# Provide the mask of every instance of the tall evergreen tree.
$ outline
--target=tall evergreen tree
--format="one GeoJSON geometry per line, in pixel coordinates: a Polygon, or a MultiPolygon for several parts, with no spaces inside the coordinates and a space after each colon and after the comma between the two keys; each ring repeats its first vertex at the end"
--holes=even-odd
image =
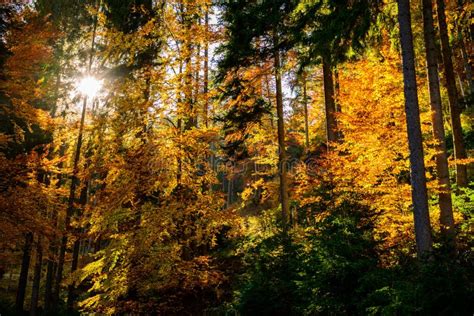
{"type": "Polygon", "coordinates": [[[273,60],[273,69],[276,87],[276,106],[278,121],[278,137],[279,157],[280,199],[283,221],[286,225],[289,220],[289,204],[287,170],[287,157],[285,141],[285,128],[284,123],[281,60],[284,53],[289,47],[290,34],[289,30],[290,16],[297,2],[289,0],[265,0],[263,1],[248,1],[230,2],[224,6],[224,17],[228,30],[228,38],[222,49],[225,57],[220,61],[220,75],[223,79],[226,74],[259,61],[273,60]]]}

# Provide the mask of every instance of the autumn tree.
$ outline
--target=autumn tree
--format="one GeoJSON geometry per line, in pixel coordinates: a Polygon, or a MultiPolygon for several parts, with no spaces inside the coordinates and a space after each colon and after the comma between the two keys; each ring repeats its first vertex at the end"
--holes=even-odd
{"type": "Polygon", "coordinates": [[[334,142],[338,139],[336,114],[335,93],[333,71],[338,62],[345,60],[348,52],[353,52],[362,48],[364,39],[372,22],[376,17],[379,5],[378,1],[367,1],[363,0],[346,2],[317,1],[301,2],[296,8],[292,16],[295,21],[293,28],[294,45],[300,43],[302,52],[301,57],[303,65],[310,63],[321,63],[323,70],[326,122],[326,130],[328,142],[334,142]]]}

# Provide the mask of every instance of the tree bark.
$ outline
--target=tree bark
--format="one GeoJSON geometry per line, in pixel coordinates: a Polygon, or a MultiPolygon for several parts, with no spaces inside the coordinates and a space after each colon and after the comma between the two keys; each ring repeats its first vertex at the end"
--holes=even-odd
{"type": "Polygon", "coordinates": [[[433,136],[436,143],[436,167],[439,186],[439,191],[440,223],[443,234],[450,241],[454,241],[454,223],[451,194],[448,163],[443,122],[444,123],[439,82],[438,65],[436,55],[432,0],[422,0],[423,12],[424,40],[428,74],[428,83],[432,116],[433,136]]]}
{"type": "Polygon", "coordinates": [[[400,36],[403,64],[405,107],[410,158],[412,197],[414,212],[414,221],[417,252],[419,258],[432,250],[432,242],[430,222],[428,206],[425,169],[420,119],[414,58],[413,38],[411,24],[410,4],[409,0],[398,0],[398,16],[400,31],[400,36]]]}
{"type": "Polygon", "coordinates": [[[21,267],[18,286],[16,297],[16,302],[15,306],[18,314],[23,314],[23,309],[26,292],[30,262],[31,252],[31,248],[33,240],[33,234],[29,231],[25,236],[25,241],[23,249],[23,254],[21,267]]]}
{"type": "Polygon", "coordinates": [[[187,131],[196,126],[196,122],[197,122],[194,104],[193,93],[193,72],[192,57],[194,52],[192,42],[192,29],[193,17],[190,12],[190,8],[191,4],[186,2],[186,10],[182,10],[183,27],[185,30],[185,37],[183,41],[183,48],[182,48],[184,64],[184,114],[185,119],[184,126],[184,130],[187,131]]]}
{"type": "MultiPolygon", "coordinates": [[[[44,305],[44,310],[46,315],[50,314],[52,311],[53,289],[54,275],[55,277],[57,265],[55,261],[51,258],[48,258],[47,269],[46,277],[45,282],[44,305]]],[[[51,256],[56,253],[55,249],[51,249],[53,250],[50,250],[50,256],[51,256]]]]}
{"type": "Polygon", "coordinates": [[[42,252],[42,241],[41,237],[38,237],[36,248],[36,255],[34,271],[34,275],[32,291],[30,309],[30,316],[34,316],[37,315],[37,311],[39,298],[40,285],[42,268],[43,250],[42,252]]]}
{"type": "Polygon", "coordinates": [[[209,98],[208,94],[209,84],[209,8],[210,7],[206,6],[205,11],[205,36],[204,59],[204,87],[203,91],[204,97],[204,112],[205,128],[209,127],[209,98]]]}
{"type": "Polygon", "coordinates": [[[324,87],[325,107],[326,123],[326,127],[327,139],[328,143],[337,141],[337,125],[335,117],[336,108],[335,104],[334,93],[334,87],[333,76],[330,63],[327,58],[323,58],[323,81],[324,87]]]}
{"type": "MultiPolygon", "coordinates": [[[[80,239],[77,239],[74,241],[73,250],[71,268],[71,273],[72,273],[77,270],[79,259],[79,253],[80,239]]],[[[73,284],[69,284],[68,287],[67,307],[70,312],[71,310],[72,312],[75,299],[75,287],[73,284]]]]}
{"type": "Polygon", "coordinates": [[[309,122],[308,113],[307,86],[307,82],[306,73],[303,73],[303,101],[304,111],[305,131],[305,146],[308,151],[309,149],[309,122]]]}
{"type": "MultiPolygon", "coordinates": [[[[268,75],[266,73],[264,77],[265,79],[266,95],[267,101],[269,102],[270,108],[272,105],[272,96],[270,84],[270,79],[268,75]]],[[[272,110],[270,114],[269,113],[270,119],[270,126],[273,131],[274,127],[274,113],[272,110]]]]}
{"type": "Polygon", "coordinates": [[[341,109],[340,104],[338,98],[339,98],[340,90],[339,72],[337,68],[335,68],[334,71],[334,92],[335,98],[334,96],[335,102],[335,111],[337,112],[341,112],[341,109]]]}
{"type": "Polygon", "coordinates": [[[460,115],[461,115],[461,111],[459,103],[454,71],[452,60],[452,52],[449,42],[445,11],[445,5],[444,0],[437,0],[437,12],[441,44],[442,55],[443,59],[445,80],[448,93],[453,138],[455,158],[456,160],[456,182],[459,187],[463,187],[467,186],[467,166],[458,161],[467,158],[463,136],[460,115]]]}
{"type": "MultiPolygon", "coordinates": [[[[288,190],[287,167],[287,160],[285,144],[285,129],[284,125],[283,102],[282,81],[281,76],[280,51],[275,47],[274,58],[274,65],[276,88],[276,103],[278,123],[277,123],[279,154],[279,167],[280,189],[280,201],[282,210],[283,224],[286,229],[289,222],[289,201],[288,190]]],[[[278,42],[275,37],[274,46],[278,42]]]]}

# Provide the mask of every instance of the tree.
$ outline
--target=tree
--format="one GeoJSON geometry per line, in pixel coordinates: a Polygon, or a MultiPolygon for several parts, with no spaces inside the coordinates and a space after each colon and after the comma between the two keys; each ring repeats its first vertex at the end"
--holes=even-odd
{"type": "Polygon", "coordinates": [[[436,143],[436,164],[437,176],[439,183],[439,194],[440,220],[441,228],[448,240],[454,238],[454,223],[453,212],[450,188],[449,169],[447,157],[447,153],[445,140],[444,123],[439,82],[437,57],[436,54],[432,2],[431,0],[422,0],[423,12],[423,28],[426,58],[428,74],[428,83],[432,116],[433,136],[436,143]]]}
{"type": "Polygon", "coordinates": [[[337,124],[335,115],[336,115],[335,97],[334,90],[334,85],[332,72],[332,68],[330,64],[326,58],[323,58],[323,70],[324,90],[325,102],[326,124],[326,130],[327,138],[328,142],[335,142],[337,139],[337,124]]]}
{"type": "Polygon", "coordinates": [[[467,166],[461,161],[467,158],[461,123],[461,106],[460,108],[452,59],[452,52],[449,42],[448,31],[446,22],[445,5],[444,0],[437,0],[437,13],[441,44],[445,81],[448,93],[452,131],[456,164],[456,182],[459,187],[464,187],[468,185],[467,172],[467,166]]]}
{"type": "Polygon", "coordinates": [[[289,36],[288,30],[289,16],[295,5],[294,1],[278,0],[280,1],[270,1],[230,3],[225,6],[224,18],[227,23],[228,31],[228,39],[223,48],[225,55],[220,64],[221,79],[231,70],[235,70],[249,65],[253,61],[273,59],[273,69],[276,87],[276,106],[278,122],[278,140],[280,192],[280,199],[283,221],[286,225],[289,220],[289,200],[288,193],[287,158],[285,140],[285,129],[283,109],[283,95],[281,77],[281,54],[287,49],[289,36]],[[263,44],[256,46],[255,41],[263,44]]]}
{"type": "Polygon", "coordinates": [[[294,24],[292,28],[293,38],[293,45],[302,45],[302,64],[322,62],[325,99],[326,123],[327,142],[334,142],[338,140],[333,70],[336,64],[347,59],[347,52],[360,50],[363,46],[362,41],[368,32],[372,21],[376,18],[379,5],[379,1],[358,0],[354,1],[331,1],[318,0],[314,1],[301,1],[293,13],[294,24]]]}
{"type": "Polygon", "coordinates": [[[422,139],[421,130],[416,77],[414,59],[413,38],[411,25],[410,0],[398,0],[398,16],[400,32],[400,40],[402,53],[403,65],[405,105],[408,138],[410,154],[410,160],[412,195],[417,251],[420,258],[430,251],[432,246],[431,229],[428,207],[428,201],[422,139]]]}

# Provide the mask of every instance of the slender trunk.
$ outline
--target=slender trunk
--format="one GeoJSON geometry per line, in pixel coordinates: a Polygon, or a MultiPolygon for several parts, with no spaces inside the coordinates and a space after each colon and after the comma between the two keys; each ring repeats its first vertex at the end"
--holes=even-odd
{"type": "MultiPolygon", "coordinates": [[[[54,284],[57,268],[58,266],[55,258],[57,254],[58,246],[56,238],[52,238],[54,239],[50,242],[48,258],[47,259],[47,272],[45,281],[44,308],[45,314],[51,314],[53,310],[53,303],[55,299],[54,294],[54,284]]],[[[58,223],[58,211],[54,208],[52,216],[52,223],[57,229],[58,223]]],[[[60,150],[61,150],[60,156],[63,156],[65,148],[64,149],[64,145],[60,150]]],[[[62,181],[58,181],[57,187],[60,187],[62,181]]],[[[62,169],[63,166],[61,162],[59,167],[62,169]]]]}
{"type": "MultiPolygon", "coordinates": [[[[74,211],[75,191],[79,183],[77,176],[79,172],[79,163],[83,138],[83,134],[85,118],[87,106],[87,96],[84,96],[81,118],[78,135],[73,165],[73,172],[72,176],[68,202],[68,206],[65,219],[65,231],[61,239],[58,262],[57,272],[55,280],[53,295],[53,307],[57,307],[59,302],[60,289],[64,265],[68,237],[67,234],[70,229],[70,221],[74,211]]],[[[95,47],[95,43],[98,20],[98,15],[96,15],[92,27],[91,50],[88,65],[88,73],[90,73],[92,66],[95,47]]]]}
{"type": "MultiPolygon", "coordinates": [[[[77,270],[78,265],[79,257],[80,239],[77,239],[74,241],[73,250],[71,268],[71,273],[72,273],[77,270]]],[[[69,285],[68,286],[67,309],[72,312],[75,299],[75,287],[73,283],[69,285]]]]}
{"type": "Polygon", "coordinates": [[[341,110],[339,102],[340,87],[339,76],[339,72],[337,68],[335,68],[334,71],[334,75],[335,97],[334,96],[335,102],[335,108],[336,112],[341,112],[341,110]]]}
{"type": "Polygon", "coordinates": [[[336,110],[334,96],[334,87],[332,70],[328,60],[325,58],[323,58],[323,81],[324,87],[325,105],[326,123],[326,127],[327,139],[328,143],[337,141],[337,125],[335,115],[336,110]]]}
{"type": "Polygon", "coordinates": [[[23,309],[26,292],[26,288],[28,279],[29,268],[30,264],[31,248],[33,240],[33,234],[29,231],[25,236],[25,241],[23,249],[23,254],[20,273],[18,287],[16,297],[16,310],[18,314],[23,314],[23,309]]]}
{"type": "Polygon", "coordinates": [[[420,119],[414,58],[413,38],[411,24],[410,4],[409,0],[398,0],[398,16],[400,31],[400,36],[403,64],[405,107],[410,158],[412,197],[414,215],[415,233],[418,257],[422,257],[426,253],[431,252],[432,242],[430,222],[428,206],[425,169],[420,119]]]}
{"type": "Polygon", "coordinates": [[[59,68],[56,75],[55,91],[54,94],[54,100],[55,100],[51,110],[51,117],[54,118],[56,117],[57,111],[59,94],[59,90],[61,83],[61,73],[59,68]]]}
{"type": "Polygon", "coordinates": [[[423,8],[423,20],[425,49],[427,64],[430,101],[432,116],[433,136],[436,143],[436,167],[439,186],[439,194],[440,222],[442,231],[448,241],[454,241],[454,223],[451,194],[448,163],[443,122],[444,122],[443,116],[438,73],[435,43],[435,36],[433,20],[433,13],[432,0],[422,0],[423,8]]]}
{"type": "MultiPolygon", "coordinates": [[[[196,46],[195,63],[195,67],[193,79],[194,79],[194,95],[192,98],[193,102],[195,105],[199,105],[202,96],[201,93],[201,79],[200,75],[201,71],[201,45],[199,42],[196,46]]],[[[194,119],[195,121],[195,126],[198,126],[199,120],[198,109],[195,110],[196,114],[194,119]]],[[[198,25],[201,26],[201,21],[202,20],[198,19],[198,25]]],[[[204,125],[206,124],[205,122],[204,125]]]]}
{"type": "Polygon", "coordinates": [[[445,81],[448,93],[453,138],[455,158],[456,160],[456,182],[459,187],[463,187],[467,186],[467,166],[458,161],[466,158],[467,157],[464,143],[460,115],[461,115],[461,109],[460,109],[452,60],[452,52],[449,42],[445,11],[445,5],[444,0],[437,0],[437,11],[442,53],[444,68],[445,81]]]}
{"type": "MultiPolygon", "coordinates": [[[[283,222],[285,229],[289,222],[289,199],[288,195],[287,162],[285,143],[285,129],[284,125],[283,102],[282,82],[281,75],[280,53],[278,49],[275,47],[274,58],[275,77],[276,87],[276,103],[278,123],[277,123],[279,155],[279,166],[280,188],[280,199],[282,211],[283,222]]],[[[279,42],[275,38],[274,45],[279,42]]]]}
{"type": "Polygon", "coordinates": [[[460,73],[456,73],[456,77],[457,77],[460,90],[461,94],[462,99],[463,98],[465,97],[465,93],[463,85],[463,82],[459,74],[460,73]]]}
{"type": "MultiPolygon", "coordinates": [[[[71,273],[75,272],[78,267],[79,259],[80,241],[81,241],[80,237],[76,234],[76,238],[74,241],[72,254],[71,269],[71,273]]],[[[75,298],[75,287],[72,282],[68,287],[67,306],[68,310],[72,311],[75,298]]],[[[87,198],[88,182],[81,191],[80,196],[80,204],[82,208],[86,204],[87,198]]]]}
{"type": "Polygon", "coordinates": [[[196,119],[193,96],[193,73],[192,58],[193,54],[192,37],[192,28],[193,18],[188,10],[190,10],[190,4],[187,3],[186,12],[182,11],[185,31],[185,37],[183,47],[183,56],[185,68],[184,71],[184,99],[185,103],[184,116],[185,116],[184,129],[186,131],[196,126],[196,119]]]}
{"type": "MultiPolygon", "coordinates": [[[[45,282],[44,303],[44,310],[46,314],[50,314],[52,305],[53,297],[53,284],[56,266],[55,262],[53,258],[56,254],[57,250],[57,241],[53,236],[53,240],[51,240],[46,260],[47,262],[47,270],[45,282]]],[[[56,75],[56,81],[54,95],[54,103],[51,112],[51,117],[54,118],[57,116],[58,103],[59,97],[59,91],[61,83],[61,69],[59,66],[56,75]]],[[[54,227],[57,228],[57,209],[52,210],[51,222],[54,227]]],[[[63,145],[60,149],[60,156],[64,155],[65,148],[63,145]]],[[[59,180],[56,187],[58,188],[63,184],[59,180]]],[[[62,161],[59,165],[59,168],[62,170],[63,164],[62,161]]]]}
{"type": "Polygon", "coordinates": [[[209,77],[209,8],[210,7],[206,6],[205,13],[205,37],[204,60],[204,114],[204,118],[206,129],[209,125],[208,119],[209,115],[209,99],[208,95],[209,77]]]}
{"type": "Polygon", "coordinates": [[[73,169],[72,180],[69,195],[68,202],[68,206],[66,214],[65,223],[65,232],[61,240],[58,263],[58,267],[56,276],[54,294],[54,302],[58,304],[59,296],[60,286],[62,279],[62,275],[64,266],[65,256],[68,238],[67,235],[68,231],[70,231],[70,224],[71,218],[74,213],[74,205],[76,189],[79,184],[78,176],[79,170],[79,163],[81,152],[83,137],[84,124],[86,112],[87,104],[87,98],[88,97],[84,96],[80,125],[73,165],[73,169]]]}
{"type": "Polygon", "coordinates": [[[36,257],[34,271],[34,275],[32,291],[30,309],[30,316],[34,316],[37,315],[38,311],[37,312],[39,298],[40,284],[42,268],[43,251],[42,250],[42,241],[41,237],[38,237],[36,248],[36,257]]]}
{"type": "Polygon", "coordinates": [[[304,73],[303,76],[303,99],[304,113],[305,133],[305,146],[308,151],[309,149],[309,123],[308,116],[307,87],[307,82],[306,73],[304,73]]]}
{"type": "MultiPolygon", "coordinates": [[[[268,101],[270,106],[272,106],[272,97],[270,85],[270,80],[268,75],[265,75],[265,80],[267,97],[267,101],[268,101]]],[[[270,124],[272,131],[274,128],[274,115],[273,110],[270,114],[270,124]]]]}
{"type": "MultiPolygon", "coordinates": [[[[52,258],[48,258],[47,269],[46,277],[45,282],[44,305],[45,314],[47,315],[51,314],[52,310],[53,290],[53,284],[54,276],[56,272],[57,265],[56,264],[52,258]]],[[[53,253],[50,249],[50,256],[54,254],[55,254],[55,250],[53,253]]]]}

